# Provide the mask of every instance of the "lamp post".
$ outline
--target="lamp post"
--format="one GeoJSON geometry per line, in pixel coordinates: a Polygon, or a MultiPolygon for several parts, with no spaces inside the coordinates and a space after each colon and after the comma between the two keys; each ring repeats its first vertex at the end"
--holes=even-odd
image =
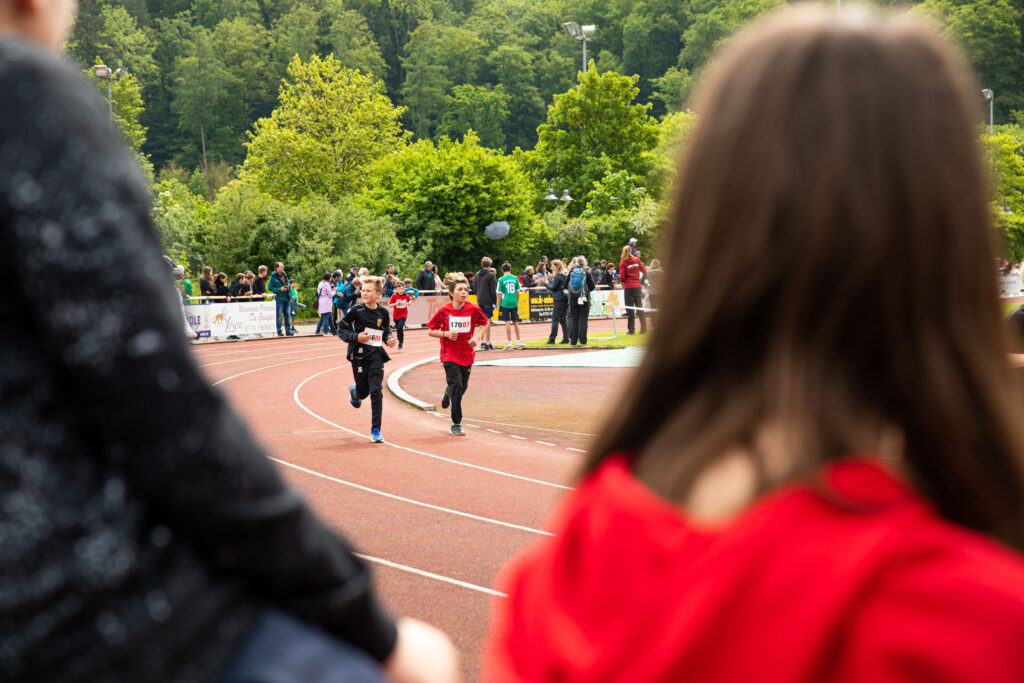
{"type": "Polygon", "coordinates": [[[124,67],[118,68],[115,72],[103,64],[93,66],[95,77],[106,80],[108,87],[108,107],[111,120],[111,126],[114,127],[114,121],[112,107],[112,88],[111,83],[115,80],[119,80],[128,72],[124,67]]]}
{"type": "Polygon", "coordinates": [[[991,89],[982,89],[981,93],[984,99],[988,101],[989,107],[989,136],[993,137],[993,108],[994,94],[991,89]]]}
{"type": "Polygon", "coordinates": [[[562,193],[559,197],[556,189],[558,186],[557,179],[553,179],[549,179],[549,185],[546,196],[544,198],[545,201],[550,201],[566,205],[574,199],[568,193],[567,185],[562,185],[562,193]]]}
{"type": "Polygon", "coordinates": [[[596,32],[596,25],[587,25],[581,26],[575,22],[566,22],[563,25],[568,34],[577,40],[582,42],[583,46],[583,74],[586,75],[587,69],[587,58],[586,56],[587,42],[595,36],[596,32]]]}

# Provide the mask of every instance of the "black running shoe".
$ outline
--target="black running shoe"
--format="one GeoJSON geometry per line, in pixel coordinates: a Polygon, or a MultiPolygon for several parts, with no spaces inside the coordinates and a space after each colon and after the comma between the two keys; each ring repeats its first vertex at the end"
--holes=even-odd
{"type": "Polygon", "coordinates": [[[460,424],[453,424],[451,427],[451,435],[456,436],[465,436],[465,433],[462,428],[460,424]]]}
{"type": "Polygon", "coordinates": [[[446,410],[450,405],[450,399],[447,390],[446,390],[442,398],[441,403],[441,407],[446,410]]]}

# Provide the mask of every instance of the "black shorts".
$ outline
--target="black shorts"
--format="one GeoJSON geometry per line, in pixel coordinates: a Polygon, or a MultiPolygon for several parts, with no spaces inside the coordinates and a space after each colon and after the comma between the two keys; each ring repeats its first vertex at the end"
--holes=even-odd
{"type": "Polygon", "coordinates": [[[499,309],[499,314],[498,321],[506,321],[519,322],[518,308],[507,308],[502,305],[499,309]]]}
{"type": "Polygon", "coordinates": [[[493,318],[494,307],[495,308],[494,304],[479,304],[479,306],[485,315],[489,320],[493,318]]]}

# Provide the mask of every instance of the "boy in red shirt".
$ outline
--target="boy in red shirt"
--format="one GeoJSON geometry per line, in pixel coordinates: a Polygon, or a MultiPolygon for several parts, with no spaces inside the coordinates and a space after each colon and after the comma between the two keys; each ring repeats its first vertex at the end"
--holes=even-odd
{"type": "Polygon", "coordinates": [[[396,332],[398,343],[398,349],[402,351],[404,344],[404,327],[406,323],[408,315],[408,304],[412,299],[405,291],[405,283],[398,279],[395,286],[395,293],[389,298],[389,305],[392,310],[392,316],[396,332]]]}
{"type": "Polygon", "coordinates": [[[441,339],[440,359],[445,369],[447,387],[441,403],[442,409],[451,406],[451,434],[457,436],[466,435],[461,426],[462,411],[460,402],[467,388],[471,369],[475,356],[474,350],[488,324],[488,318],[478,306],[468,302],[469,287],[465,275],[461,273],[448,273],[444,281],[453,301],[439,309],[428,323],[429,336],[441,339]]]}

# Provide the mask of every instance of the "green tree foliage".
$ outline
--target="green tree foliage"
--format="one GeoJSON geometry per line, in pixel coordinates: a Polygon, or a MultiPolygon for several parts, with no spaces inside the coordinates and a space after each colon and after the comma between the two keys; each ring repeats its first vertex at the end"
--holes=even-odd
{"type": "Polygon", "coordinates": [[[382,84],[361,72],[344,68],[333,57],[321,58],[315,56],[307,62],[294,58],[279,94],[279,104],[269,117],[258,120],[250,137],[244,172],[265,193],[284,200],[297,201],[308,195],[319,194],[333,201],[357,192],[365,185],[371,163],[397,152],[405,143],[408,135],[401,130],[400,119],[404,109],[394,106],[384,94],[382,84]]]}
{"type": "Polygon", "coordinates": [[[637,77],[628,77],[613,73],[600,73],[592,65],[585,76],[580,74],[578,87],[555,97],[553,105],[549,108],[547,122],[538,128],[539,139],[535,150],[524,155],[524,161],[537,187],[542,186],[546,178],[558,178],[567,183],[571,194],[577,201],[572,205],[574,214],[582,211],[595,184],[604,181],[607,175],[623,172],[648,188],[656,179],[657,162],[653,153],[659,139],[658,124],[647,115],[651,104],[634,104],[637,77]]]}
{"type": "Polygon", "coordinates": [[[545,110],[544,102],[535,83],[536,75],[532,56],[527,49],[519,45],[502,44],[490,52],[486,60],[486,66],[492,82],[500,85],[508,96],[508,115],[502,128],[503,135],[509,148],[532,148],[536,142],[536,129],[538,122],[542,120],[545,110]]]}
{"type": "Polygon", "coordinates": [[[465,270],[474,267],[485,252],[495,258],[517,260],[528,254],[538,236],[538,227],[530,206],[534,191],[526,177],[511,158],[480,146],[475,136],[468,133],[462,142],[453,142],[443,136],[436,146],[430,141],[419,141],[380,163],[375,169],[374,182],[364,201],[380,214],[390,216],[398,226],[398,237],[438,263],[465,270]],[[491,243],[484,234],[484,228],[493,221],[507,221],[511,227],[509,237],[491,243]]]}
{"type": "Polygon", "coordinates": [[[736,30],[749,21],[770,10],[784,5],[786,0],[726,0],[722,3],[715,0],[702,0],[702,4],[707,10],[694,15],[692,22],[683,33],[683,47],[679,55],[677,66],[693,72],[703,66],[714,50],[736,30]]]}
{"type": "Polygon", "coordinates": [[[482,145],[501,150],[505,148],[505,139],[502,128],[509,115],[508,103],[510,99],[501,85],[493,87],[487,86],[459,85],[452,88],[452,94],[447,97],[445,111],[440,127],[441,133],[452,137],[462,137],[471,129],[477,134],[482,145]]]}
{"type": "Polygon", "coordinates": [[[983,135],[979,140],[991,170],[993,194],[992,203],[993,222],[1004,248],[1005,253],[1015,260],[1024,259],[1024,159],[1021,155],[1024,138],[1020,135],[1022,131],[1019,126],[1007,126],[993,136],[983,135]]]}
{"type": "Polygon", "coordinates": [[[382,57],[377,43],[369,29],[366,19],[354,10],[342,9],[331,23],[327,38],[334,56],[343,67],[358,70],[382,80],[387,72],[387,65],[382,57]]]}

